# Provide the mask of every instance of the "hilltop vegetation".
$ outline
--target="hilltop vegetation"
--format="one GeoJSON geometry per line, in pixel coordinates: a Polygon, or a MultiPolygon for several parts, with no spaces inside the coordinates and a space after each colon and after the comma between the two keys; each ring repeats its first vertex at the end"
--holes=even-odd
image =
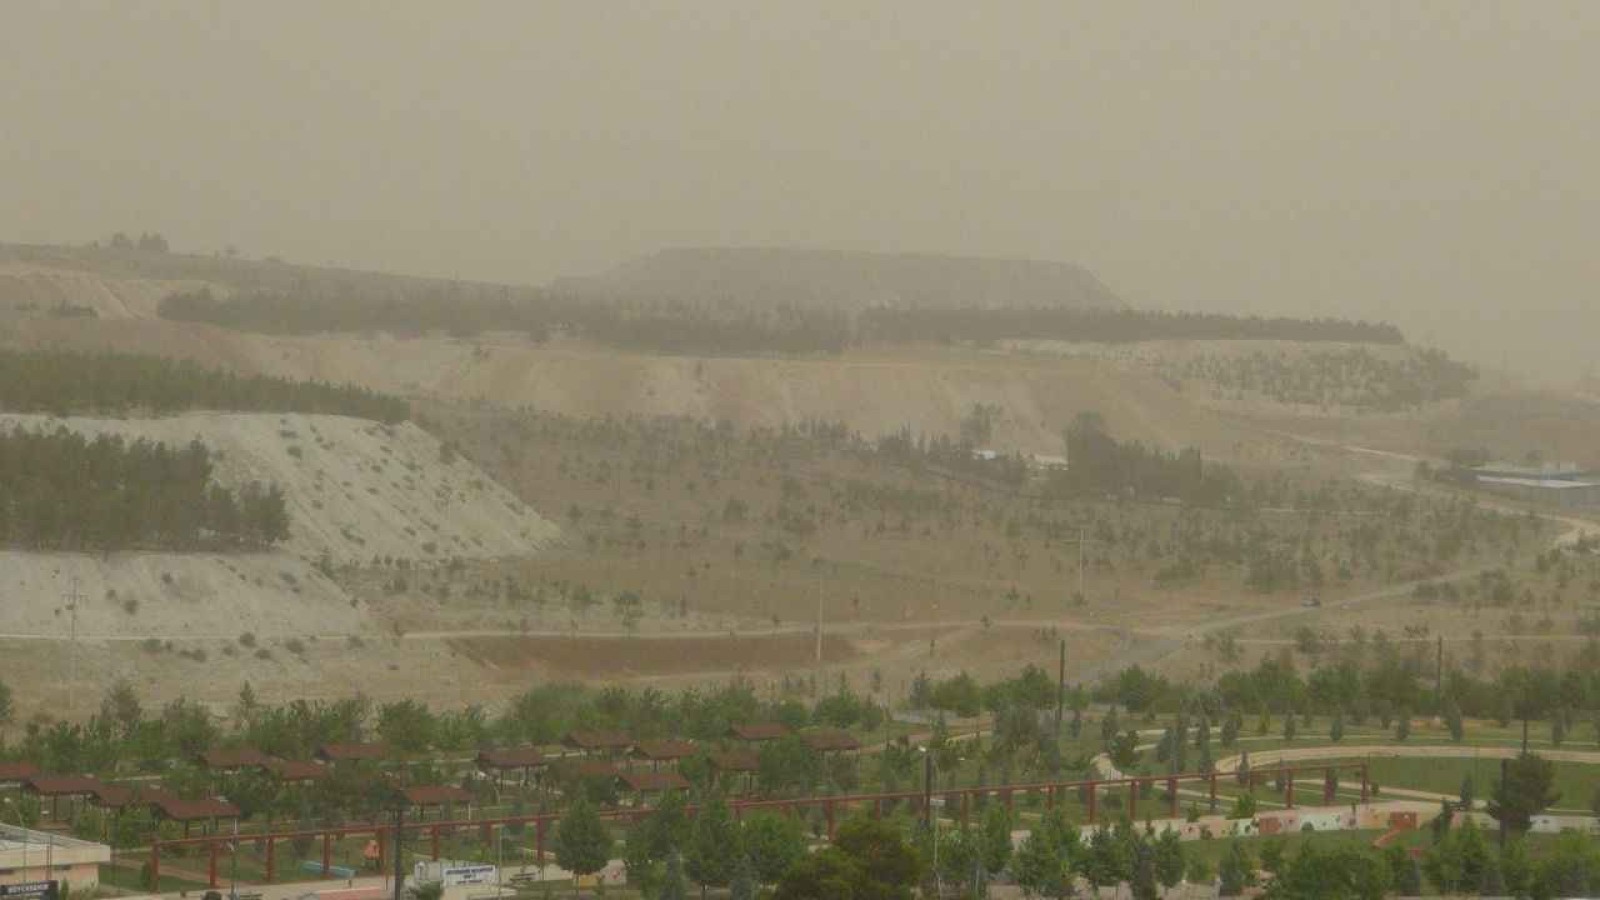
{"type": "Polygon", "coordinates": [[[236,491],[213,484],[211,455],[197,440],[181,451],[147,441],[128,442],[117,436],[102,435],[93,439],[62,429],[45,434],[16,427],[0,433],[0,545],[35,550],[107,552],[134,549],[190,550],[219,547],[265,547],[288,537],[288,519],[282,492],[274,486],[247,485],[236,491]]]}
{"type": "Polygon", "coordinates": [[[1424,348],[1397,360],[1384,357],[1363,346],[1293,355],[1285,353],[1203,354],[1178,362],[1158,366],[1158,371],[1172,377],[1209,383],[1232,395],[1257,394],[1277,402],[1329,408],[1338,407],[1394,412],[1440,401],[1465,397],[1477,374],[1476,368],[1452,359],[1441,351],[1424,348]]]}
{"type": "Polygon", "coordinates": [[[727,355],[754,354],[836,354],[859,344],[962,341],[983,343],[1018,338],[1120,343],[1163,340],[1274,340],[1403,343],[1403,337],[1394,326],[1337,320],[1305,320],[1124,310],[1031,309],[871,310],[811,309],[756,301],[720,305],[704,300],[578,298],[542,292],[499,292],[453,286],[391,295],[305,288],[290,292],[248,292],[222,299],[205,290],[170,295],[159,306],[161,317],[271,334],[385,331],[408,336],[437,331],[464,338],[487,331],[520,332],[541,341],[557,330],[621,349],[672,354],[727,355]]]}
{"type": "Polygon", "coordinates": [[[181,360],[117,353],[82,353],[59,351],[21,351],[0,349],[0,411],[55,414],[168,413],[196,410],[259,412],[295,412],[351,416],[393,423],[405,420],[410,412],[406,402],[358,387],[259,376],[243,376],[181,360]]]}

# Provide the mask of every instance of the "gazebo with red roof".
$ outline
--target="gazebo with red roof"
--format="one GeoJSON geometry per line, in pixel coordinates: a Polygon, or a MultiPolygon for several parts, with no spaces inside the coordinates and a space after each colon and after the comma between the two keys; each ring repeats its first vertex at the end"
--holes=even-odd
{"type": "Polygon", "coordinates": [[[237,806],[217,798],[205,798],[198,800],[186,800],[172,794],[161,791],[157,792],[141,792],[140,803],[149,807],[157,818],[183,823],[185,837],[189,836],[191,826],[196,822],[209,822],[214,826],[219,819],[238,819],[242,813],[237,806]]]}
{"type": "Polygon", "coordinates": [[[38,768],[31,763],[23,761],[16,762],[0,762],[0,786],[19,787],[30,777],[39,774],[38,768]]]}
{"type": "Polygon", "coordinates": [[[51,802],[51,818],[59,818],[59,800],[64,797],[69,798],[69,805],[72,800],[82,800],[94,797],[105,785],[97,779],[89,776],[35,774],[23,780],[23,790],[42,799],[49,798],[51,802]]]}
{"type": "Polygon", "coordinates": [[[587,754],[594,753],[601,753],[614,756],[627,752],[634,744],[633,739],[624,733],[616,731],[581,730],[571,732],[564,737],[562,742],[564,746],[587,754]]]}
{"type": "Polygon", "coordinates": [[[719,779],[726,777],[744,778],[747,782],[759,769],[759,754],[750,750],[732,750],[730,751],[713,753],[708,757],[713,776],[719,779]]]}
{"type": "Polygon", "coordinates": [[[631,754],[637,759],[648,761],[651,765],[652,770],[657,770],[662,762],[673,763],[692,757],[698,752],[698,748],[691,742],[679,740],[638,741],[631,754]]]}
{"type": "Polygon", "coordinates": [[[662,794],[671,791],[688,791],[691,785],[681,774],[671,771],[664,772],[652,771],[624,771],[617,774],[617,779],[619,787],[641,799],[662,794]]]}
{"type": "Polygon", "coordinates": [[[438,808],[458,804],[470,804],[474,798],[471,792],[458,786],[442,785],[425,785],[403,788],[402,793],[408,804],[419,809],[438,808]]]}
{"type": "Polygon", "coordinates": [[[487,748],[480,750],[476,758],[476,764],[481,771],[494,772],[503,780],[503,774],[508,771],[522,770],[524,784],[528,782],[534,769],[544,769],[549,763],[538,749],[531,747],[519,748],[487,748]]]}
{"type": "Polygon", "coordinates": [[[839,729],[816,729],[801,733],[800,738],[813,752],[822,753],[852,752],[860,749],[860,742],[847,732],[839,729]]]}
{"type": "Polygon", "coordinates": [[[781,723],[771,722],[767,723],[756,723],[738,724],[731,726],[729,733],[735,739],[749,743],[758,743],[778,740],[792,733],[789,727],[781,723]]]}
{"type": "Polygon", "coordinates": [[[317,782],[326,779],[329,774],[328,768],[315,762],[300,760],[271,759],[263,767],[281,782],[291,784],[305,784],[317,782]]]}

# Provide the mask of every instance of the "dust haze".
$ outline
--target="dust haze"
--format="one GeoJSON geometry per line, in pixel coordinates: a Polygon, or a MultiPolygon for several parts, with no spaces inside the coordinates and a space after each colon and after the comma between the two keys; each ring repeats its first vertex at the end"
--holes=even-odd
{"type": "Polygon", "coordinates": [[[601,271],[624,259],[678,246],[780,246],[1031,258],[1083,265],[1136,307],[1383,319],[1471,361],[1564,381],[1585,373],[1596,316],[1599,121],[1592,86],[1600,82],[1600,6],[1582,1],[1505,4],[1419,3],[1012,4],[700,3],[23,3],[6,3],[0,33],[0,234],[25,242],[83,242],[120,230],[158,230],[184,249],[460,278],[535,283],[601,271]]]}

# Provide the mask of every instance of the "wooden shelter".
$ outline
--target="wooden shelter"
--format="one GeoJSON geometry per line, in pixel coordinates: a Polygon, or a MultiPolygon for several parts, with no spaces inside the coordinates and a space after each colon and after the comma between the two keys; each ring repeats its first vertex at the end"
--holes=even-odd
{"type": "Polygon", "coordinates": [[[94,797],[105,785],[97,779],[90,776],[71,776],[36,774],[23,780],[22,787],[25,792],[35,795],[42,801],[48,798],[51,804],[51,818],[59,819],[59,803],[62,798],[68,798],[70,808],[73,801],[87,800],[94,797]]]}
{"type": "Polygon", "coordinates": [[[191,801],[163,792],[141,792],[138,802],[148,806],[158,819],[183,823],[185,837],[189,836],[191,826],[196,822],[210,823],[212,832],[219,820],[240,818],[241,812],[237,806],[217,798],[206,798],[191,801]]]}
{"type": "Polygon", "coordinates": [[[409,805],[425,811],[430,808],[439,809],[459,804],[470,804],[474,798],[471,792],[458,786],[442,785],[409,786],[401,791],[409,805]]]}
{"type": "Polygon", "coordinates": [[[633,747],[632,755],[635,759],[650,762],[652,770],[658,770],[662,763],[675,763],[694,756],[699,750],[692,742],[678,740],[660,740],[658,741],[640,741],[633,747]]]}
{"type": "Polygon", "coordinates": [[[547,766],[547,760],[538,749],[530,747],[497,749],[487,748],[480,751],[475,759],[479,771],[494,773],[502,782],[506,772],[520,770],[522,774],[522,782],[526,785],[532,778],[532,773],[547,766]]]}
{"type": "Polygon", "coordinates": [[[300,760],[269,759],[264,768],[281,782],[288,784],[306,784],[313,783],[326,779],[329,774],[328,768],[315,762],[300,760]]]}
{"type": "Polygon", "coordinates": [[[688,780],[678,773],[673,771],[662,772],[656,771],[625,771],[617,774],[618,789],[625,791],[641,801],[659,796],[670,791],[688,791],[690,787],[688,780]]]}
{"type": "Polygon", "coordinates": [[[39,774],[38,768],[33,764],[23,761],[17,762],[0,762],[0,787],[21,787],[27,779],[39,774]]]}
{"type": "Polygon", "coordinates": [[[858,740],[847,732],[839,729],[817,729],[801,733],[800,737],[807,747],[814,752],[821,754],[858,751],[861,746],[858,740]]]}
{"type": "Polygon", "coordinates": [[[751,750],[732,750],[723,752],[714,753],[709,756],[709,763],[713,777],[723,783],[728,779],[742,780],[748,783],[759,769],[759,754],[751,750]]]}

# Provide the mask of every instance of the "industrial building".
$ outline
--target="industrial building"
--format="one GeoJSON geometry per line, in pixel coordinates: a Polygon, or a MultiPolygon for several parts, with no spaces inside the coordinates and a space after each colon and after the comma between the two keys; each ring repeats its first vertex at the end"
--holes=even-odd
{"type": "Polygon", "coordinates": [[[53,881],[69,883],[73,892],[92,889],[99,885],[99,866],[111,862],[111,851],[107,845],[0,823],[0,887],[53,881]]]}
{"type": "Polygon", "coordinates": [[[1529,502],[1569,509],[1600,508],[1600,474],[1584,472],[1574,465],[1568,464],[1533,467],[1498,464],[1480,467],[1473,470],[1477,486],[1483,490],[1529,502]]]}

